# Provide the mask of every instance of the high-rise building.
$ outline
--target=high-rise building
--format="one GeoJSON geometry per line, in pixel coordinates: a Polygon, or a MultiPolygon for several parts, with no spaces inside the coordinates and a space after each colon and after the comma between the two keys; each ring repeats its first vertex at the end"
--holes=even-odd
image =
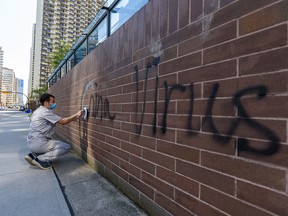
{"type": "Polygon", "coordinates": [[[1,96],[2,86],[2,70],[3,66],[4,52],[2,49],[2,47],[0,47],[0,106],[2,106],[1,96]]]}
{"type": "Polygon", "coordinates": [[[1,45],[0,48],[0,68],[4,67],[3,66],[4,52],[2,49],[1,45]]]}
{"type": "Polygon", "coordinates": [[[15,78],[15,92],[16,90],[17,94],[15,94],[16,98],[15,103],[18,105],[23,105],[24,103],[23,99],[24,85],[24,81],[23,79],[15,78]]]}
{"type": "Polygon", "coordinates": [[[68,44],[73,45],[85,29],[93,19],[97,12],[105,1],[103,0],[38,0],[37,5],[36,26],[33,26],[33,39],[31,55],[31,61],[28,92],[30,93],[34,89],[45,86],[48,78],[52,72],[49,63],[49,58],[56,46],[60,45],[61,41],[68,44]]]}
{"type": "Polygon", "coordinates": [[[30,70],[28,84],[28,89],[30,94],[31,92],[31,90],[36,89],[35,86],[39,87],[39,80],[40,82],[39,75],[41,74],[35,74],[35,42],[36,28],[36,24],[33,24],[32,33],[32,46],[30,50],[30,70]]]}
{"type": "MultiPolygon", "coordinates": [[[[11,69],[3,67],[2,70],[2,91],[14,92],[15,90],[15,74],[13,70],[14,69],[11,69]]],[[[2,93],[1,96],[1,100],[4,105],[4,106],[11,107],[14,105],[16,96],[14,96],[16,95],[11,93],[5,94],[7,93],[2,93]]]]}

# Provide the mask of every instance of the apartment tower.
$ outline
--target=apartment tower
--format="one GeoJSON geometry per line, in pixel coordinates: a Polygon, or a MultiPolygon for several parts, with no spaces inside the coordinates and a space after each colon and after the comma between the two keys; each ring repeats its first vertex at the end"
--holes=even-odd
{"type": "Polygon", "coordinates": [[[37,7],[36,24],[33,28],[33,35],[31,53],[29,84],[29,95],[33,89],[37,89],[45,86],[46,82],[52,71],[49,65],[49,58],[54,49],[62,41],[71,45],[75,42],[93,19],[97,12],[103,4],[104,0],[37,0],[37,7]]]}
{"type": "MultiPolygon", "coordinates": [[[[2,69],[2,91],[6,91],[10,92],[15,91],[15,72],[11,69],[4,67],[2,69]]],[[[1,100],[4,105],[4,106],[11,107],[12,107],[15,102],[16,98],[15,94],[8,93],[2,93],[1,96],[1,100]]]]}
{"type": "MultiPolygon", "coordinates": [[[[2,47],[0,47],[0,91],[2,91],[2,70],[3,66],[4,52],[2,49],[2,47]]],[[[2,106],[1,93],[0,94],[0,106],[2,106]]]]}

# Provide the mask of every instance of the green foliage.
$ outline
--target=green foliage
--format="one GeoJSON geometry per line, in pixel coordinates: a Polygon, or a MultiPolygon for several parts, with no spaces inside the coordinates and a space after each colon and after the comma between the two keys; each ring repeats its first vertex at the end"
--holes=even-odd
{"type": "Polygon", "coordinates": [[[62,40],[59,45],[57,45],[53,48],[53,52],[50,54],[49,63],[49,64],[51,71],[54,71],[56,68],[64,58],[66,54],[67,54],[71,47],[71,45],[67,43],[66,43],[62,40]]]}
{"type": "Polygon", "coordinates": [[[48,88],[47,84],[46,86],[33,90],[32,90],[30,98],[37,99],[39,99],[41,95],[47,92],[48,88]]]}

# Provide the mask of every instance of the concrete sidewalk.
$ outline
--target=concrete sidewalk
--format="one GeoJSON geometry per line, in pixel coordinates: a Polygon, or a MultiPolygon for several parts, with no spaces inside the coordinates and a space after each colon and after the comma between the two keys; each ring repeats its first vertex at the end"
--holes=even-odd
{"type": "Polygon", "coordinates": [[[6,216],[14,215],[29,216],[39,215],[46,216],[86,215],[85,216],[93,215],[106,216],[110,215],[129,216],[142,216],[147,215],[117,189],[82,160],[72,152],[60,158],[53,162],[53,169],[45,170],[41,170],[33,166],[27,164],[23,157],[29,153],[26,141],[29,125],[29,118],[27,113],[15,111],[0,111],[0,201],[1,215],[6,216]]]}

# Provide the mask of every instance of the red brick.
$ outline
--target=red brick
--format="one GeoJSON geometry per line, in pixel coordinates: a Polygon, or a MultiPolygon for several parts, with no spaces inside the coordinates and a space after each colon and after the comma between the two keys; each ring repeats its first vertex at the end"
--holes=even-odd
{"type": "MultiPolygon", "coordinates": [[[[118,121],[122,121],[129,122],[131,117],[130,114],[121,112],[114,112],[113,115],[115,114],[115,118],[112,120],[118,121]]],[[[121,125],[121,129],[124,129],[126,127],[130,129],[131,129],[131,124],[126,124],[125,126],[121,125]]],[[[133,130],[129,131],[132,132],[133,132],[133,130]]]]}
{"type": "Polygon", "coordinates": [[[131,94],[129,93],[127,94],[123,94],[115,96],[109,96],[109,98],[108,99],[111,104],[114,103],[124,103],[131,102],[131,94]]]}
{"type": "Polygon", "coordinates": [[[132,155],[130,157],[130,163],[135,166],[142,170],[144,170],[149,173],[153,175],[155,175],[155,172],[156,166],[149,161],[146,160],[136,156],[132,155]]]}
{"type": "Polygon", "coordinates": [[[245,182],[239,181],[237,181],[237,198],[238,198],[245,201],[260,207],[274,213],[278,215],[287,215],[288,213],[288,208],[287,201],[288,203],[288,198],[287,194],[280,193],[254,185],[245,182]]]}
{"type": "Polygon", "coordinates": [[[245,98],[241,101],[244,106],[245,103],[245,109],[247,113],[251,116],[256,117],[262,117],[283,118],[288,118],[288,114],[287,110],[288,104],[288,97],[286,96],[268,96],[260,100],[254,97],[252,98],[245,98]]]}
{"type": "Polygon", "coordinates": [[[150,44],[151,44],[151,36],[152,32],[151,34],[152,29],[151,22],[152,21],[151,16],[152,11],[151,10],[151,2],[148,2],[148,4],[144,6],[143,10],[145,11],[145,47],[150,44]]]}
{"type": "Polygon", "coordinates": [[[118,176],[126,181],[128,181],[128,173],[122,169],[118,166],[112,165],[112,169],[111,170],[118,176]]]}
{"type": "Polygon", "coordinates": [[[99,147],[107,152],[110,152],[111,154],[112,150],[112,146],[111,145],[104,142],[101,142],[99,147]]]}
{"type": "Polygon", "coordinates": [[[120,163],[120,159],[113,154],[108,153],[106,154],[107,156],[106,155],[107,161],[108,159],[111,163],[112,161],[111,167],[115,166],[112,164],[118,165],[118,167],[120,163]]]}
{"type": "Polygon", "coordinates": [[[160,1],[153,1],[152,4],[152,13],[151,17],[152,23],[152,42],[157,41],[160,39],[160,29],[159,22],[160,16],[159,12],[160,8],[160,1]]]}
{"type": "Polygon", "coordinates": [[[169,32],[170,34],[174,32],[178,29],[178,0],[168,0],[169,2],[169,13],[168,20],[169,32]]]}
{"type": "Polygon", "coordinates": [[[126,161],[129,161],[129,153],[127,153],[127,152],[117,148],[113,147],[112,148],[112,153],[118,157],[126,161]]]}
{"type": "Polygon", "coordinates": [[[148,174],[149,173],[142,172],[142,175],[141,180],[156,190],[171,198],[172,199],[174,199],[174,188],[168,184],[152,175],[148,174]]]}
{"type": "Polygon", "coordinates": [[[145,26],[144,28],[145,24],[145,10],[140,10],[139,12],[138,10],[139,18],[138,23],[140,27],[139,29],[138,27],[138,33],[136,34],[138,38],[138,41],[139,49],[143,48],[145,45],[145,26]]]}
{"type": "Polygon", "coordinates": [[[232,39],[237,37],[237,22],[233,21],[217,28],[208,31],[203,34],[199,35],[200,36],[193,37],[190,39],[179,43],[179,56],[198,51],[201,49],[209,47],[232,39]]]}
{"type": "Polygon", "coordinates": [[[182,57],[168,62],[163,63],[163,64],[161,63],[159,67],[159,74],[160,76],[174,72],[176,72],[184,70],[198,66],[201,64],[201,54],[199,51],[198,53],[194,53],[187,56],[182,57]]]}
{"type": "Polygon", "coordinates": [[[137,51],[139,48],[139,46],[138,37],[134,36],[139,34],[139,29],[141,28],[139,24],[139,15],[137,12],[133,18],[134,22],[133,23],[133,36],[134,34],[133,43],[133,52],[137,51]]]}
{"type": "Polygon", "coordinates": [[[134,165],[122,160],[120,160],[120,165],[119,165],[120,167],[131,175],[135,176],[135,177],[140,179],[141,174],[141,170],[135,166],[134,165]]]}
{"type": "MultiPolygon", "coordinates": [[[[212,112],[212,116],[235,116],[236,112],[236,111],[233,104],[231,99],[218,99],[218,98],[214,100],[212,112]]],[[[205,115],[207,110],[211,105],[209,104],[209,100],[195,100],[193,104],[193,115],[205,115]]],[[[187,101],[183,102],[177,103],[177,113],[182,114],[188,114],[190,109],[190,102],[187,101]]]]}
{"type": "MultiPolygon", "coordinates": [[[[252,152],[246,151],[241,151],[238,153],[240,157],[251,159],[257,161],[268,163],[279,166],[284,167],[288,167],[288,162],[287,158],[288,150],[288,145],[286,144],[280,144],[279,148],[277,152],[271,155],[264,155],[256,154],[252,152]]],[[[263,147],[269,146],[270,143],[268,142],[261,141],[249,140],[249,146],[252,148],[259,149],[263,149],[263,147]]]]}
{"type": "Polygon", "coordinates": [[[198,215],[203,215],[203,216],[207,215],[220,216],[227,215],[223,213],[202,202],[198,199],[194,197],[190,196],[182,191],[176,190],[175,193],[175,201],[181,205],[188,209],[192,212],[198,215]]]}
{"type": "MultiPolygon", "coordinates": [[[[201,98],[202,96],[202,88],[201,84],[194,84],[192,81],[190,84],[184,85],[182,86],[185,86],[185,91],[176,90],[171,94],[170,101],[174,100],[185,99],[190,99],[191,97],[192,92],[195,99],[197,98],[201,98]],[[191,89],[192,86],[192,91],[191,89]]],[[[165,88],[164,90],[163,88],[158,90],[159,94],[159,101],[164,101],[165,99],[165,88]]],[[[172,76],[170,81],[170,76],[167,80],[166,77],[158,80],[160,81],[164,80],[169,84],[174,82],[174,85],[176,79],[172,80],[172,76]]],[[[160,82],[158,83],[162,83],[164,82],[160,82]]],[[[180,83],[179,83],[179,84],[183,85],[180,83]]],[[[182,103],[182,102],[183,101],[179,102],[182,103]]]]}
{"type": "Polygon", "coordinates": [[[193,22],[201,18],[202,16],[203,18],[203,0],[191,0],[190,11],[191,11],[190,18],[191,20],[189,21],[193,22]]]}
{"type": "Polygon", "coordinates": [[[136,188],[141,192],[147,196],[151,199],[153,200],[154,198],[154,190],[149,186],[143,182],[136,178],[132,176],[129,176],[129,183],[136,188]]]}
{"type": "MultiPolygon", "coordinates": [[[[174,101],[169,101],[168,107],[167,114],[176,114],[176,102],[174,101]]],[[[165,102],[158,102],[157,105],[157,109],[158,113],[163,114],[165,111],[165,102]]]]}
{"type": "Polygon", "coordinates": [[[287,81],[288,77],[288,73],[286,70],[285,72],[279,73],[267,74],[259,76],[252,76],[226,80],[214,82],[204,83],[204,85],[203,90],[204,88],[203,97],[205,98],[209,98],[211,94],[212,90],[212,88],[216,83],[219,84],[219,88],[217,92],[216,97],[232,97],[239,91],[241,91],[247,88],[253,87],[261,85],[266,86],[268,90],[268,94],[286,93],[288,90],[287,81]]]}
{"type": "MultiPolygon", "coordinates": [[[[266,216],[270,216],[272,215],[263,210],[259,209],[255,206],[249,205],[249,204],[238,199],[232,196],[229,196],[205,186],[201,186],[201,200],[221,210],[230,215],[241,216],[241,215],[266,216]]],[[[250,190],[249,193],[251,192],[250,190]]]]}
{"type": "Polygon", "coordinates": [[[204,66],[194,69],[187,70],[179,73],[179,75],[178,82],[185,85],[194,82],[208,81],[217,79],[221,79],[231,77],[235,77],[237,73],[237,68],[236,61],[232,60],[233,61],[224,62],[207,66],[204,66]]]}
{"type": "Polygon", "coordinates": [[[156,176],[164,181],[169,183],[182,190],[194,196],[198,197],[199,193],[199,183],[188,178],[182,175],[180,175],[167,169],[162,168],[157,166],[156,171],[156,176]]]}
{"type": "Polygon", "coordinates": [[[160,193],[158,192],[156,192],[155,195],[155,202],[159,205],[161,206],[173,215],[190,216],[194,215],[190,212],[189,212],[182,207],[174,201],[170,199],[169,199],[160,193]]]}
{"type": "Polygon", "coordinates": [[[239,61],[239,73],[242,77],[244,75],[257,74],[264,73],[281,70],[283,69],[287,69],[288,67],[287,59],[285,58],[288,54],[288,49],[286,48],[282,48],[280,49],[274,50],[267,52],[254,55],[242,58],[239,61]]]}
{"type": "Polygon", "coordinates": [[[128,140],[129,140],[129,133],[124,132],[124,131],[117,130],[113,130],[113,135],[116,139],[117,138],[121,140],[125,140],[123,141],[128,140]]]}
{"type": "Polygon", "coordinates": [[[205,0],[204,3],[204,14],[206,15],[214,12],[218,10],[219,8],[218,9],[219,4],[219,0],[205,0]]]}
{"type": "Polygon", "coordinates": [[[239,1],[237,0],[220,0],[220,6],[221,8],[227,6],[227,5],[232,3],[236,1],[239,1]]]}
{"type": "Polygon", "coordinates": [[[176,45],[169,48],[162,51],[160,51],[164,53],[163,54],[160,59],[160,63],[164,63],[165,62],[173,59],[177,57],[177,46],[176,45]]]}
{"type": "Polygon", "coordinates": [[[240,38],[236,40],[228,42],[206,50],[204,50],[203,58],[204,64],[206,64],[223,60],[238,57],[243,55],[252,54],[258,52],[267,50],[283,46],[287,44],[287,25],[281,25],[276,27],[275,27],[255,34],[240,38]]]}
{"type": "Polygon", "coordinates": [[[121,127],[122,130],[130,133],[137,133],[137,125],[132,123],[128,123],[122,122],[121,127]]]}
{"type": "MultiPolygon", "coordinates": [[[[165,37],[168,33],[168,16],[169,2],[167,1],[159,1],[159,8],[160,12],[159,10],[160,18],[160,38],[161,38],[165,37]]],[[[136,34],[138,33],[134,34],[134,35],[138,35],[136,34]]]]}
{"type": "Polygon", "coordinates": [[[238,18],[246,14],[265,6],[271,3],[274,3],[274,0],[264,0],[258,1],[242,0],[238,0],[240,1],[235,1],[218,11],[214,14],[213,13],[213,18],[209,24],[210,28],[214,28],[225,23],[238,18]]]}
{"type": "Polygon", "coordinates": [[[85,104],[93,111],[92,102],[89,106],[90,95],[96,94],[108,99],[111,115],[115,114],[115,119],[111,120],[98,113],[97,117],[91,116],[87,122],[81,121],[56,129],[61,138],[72,144],[84,158],[90,156],[107,169],[106,177],[115,182],[120,178],[125,180],[141,194],[146,194],[155,208],[163,207],[173,215],[286,215],[287,187],[286,173],[288,164],[287,126],[287,91],[288,66],[285,57],[288,53],[287,42],[287,16],[288,0],[171,0],[167,1],[151,0],[126,23],[109,37],[67,74],[50,88],[49,92],[56,95],[59,107],[54,111],[63,117],[71,115],[81,109],[81,104],[85,104]],[[219,137],[233,127],[233,119],[238,115],[245,115],[235,131],[228,135],[227,142],[219,137]],[[173,91],[170,98],[165,97],[165,80],[170,89],[175,84],[185,86],[185,91],[173,91]],[[145,115],[140,129],[140,121],[142,116],[145,84],[147,85],[145,115]],[[90,88],[83,98],[85,85],[91,80],[97,82],[97,87],[90,88]],[[155,100],[157,100],[156,132],[153,127],[155,100]],[[206,123],[210,116],[215,121],[216,131],[206,123]],[[147,70],[148,64],[152,64],[156,57],[160,58],[159,64],[147,70]],[[163,114],[167,114],[166,131],[162,129],[163,114]],[[155,99],[155,88],[156,74],[159,78],[157,96],[155,99]],[[165,108],[165,99],[169,99],[168,112],[165,108]],[[277,135],[279,144],[270,143],[277,135]],[[241,104],[233,105],[235,95],[241,104]],[[193,96],[190,87],[192,82],[194,89],[193,96]],[[144,81],[148,70],[148,83],[144,81]],[[247,113],[241,113],[241,105],[247,113]],[[246,138],[247,148],[242,144],[246,138]],[[138,67],[138,78],[134,67],[138,67]],[[137,93],[136,80],[140,89],[137,93]],[[259,89],[262,95],[256,97],[259,89]],[[219,87],[217,93],[215,87],[219,87]]]}
{"type": "Polygon", "coordinates": [[[121,141],[121,149],[123,149],[123,150],[136,155],[141,156],[142,148],[137,145],[134,145],[134,144],[123,141],[121,141]]]}
{"type": "Polygon", "coordinates": [[[175,142],[186,145],[200,149],[208,150],[222,153],[230,155],[235,155],[235,145],[236,143],[234,138],[231,138],[228,143],[225,144],[217,142],[217,139],[212,135],[204,134],[196,132],[191,132],[177,130],[177,141],[175,142]]]}
{"type": "Polygon", "coordinates": [[[288,6],[287,1],[283,1],[268,7],[267,7],[263,9],[244,17],[239,20],[239,34],[241,35],[245,34],[277,24],[288,20],[288,13],[287,15],[288,6]]]}
{"type": "Polygon", "coordinates": [[[143,158],[156,164],[167,168],[173,171],[174,169],[175,171],[175,159],[169,156],[153,151],[147,149],[143,149],[143,158]]]}
{"type": "MultiPolygon", "coordinates": [[[[191,121],[192,123],[190,128],[190,125],[188,125],[190,119],[188,115],[183,116],[182,114],[181,116],[175,115],[168,115],[167,118],[167,127],[170,128],[189,130],[191,130],[191,127],[192,127],[193,130],[200,131],[200,126],[201,122],[200,117],[192,117],[191,121]]],[[[162,123],[160,121],[159,127],[163,126],[162,125],[162,123]]]]}
{"type": "Polygon", "coordinates": [[[189,161],[194,163],[199,164],[199,158],[200,154],[199,150],[197,150],[193,148],[185,146],[179,145],[172,143],[167,142],[159,140],[157,142],[157,151],[158,151],[165,154],[170,155],[183,160],[189,161]]]}
{"type": "Polygon", "coordinates": [[[279,190],[285,191],[286,187],[286,171],[282,169],[277,168],[273,168],[269,166],[263,164],[255,163],[234,157],[223,156],[210,153],[202,152],[201,157],[201,165],[217,171],[231,175],[241,179],[247,180],[252,182],[258,184],[279,190]]]}
{"type": "Polygon", "coordinates": [[[179,15],[179,24],[178,22],[179,28],[180,28],[184,27],[189,24],[189,4],[190,0],[180,0],[179,3],[179,11],[178,13],[182,15],[179,15]]]}
{"type": "Polygon", "coordinates": [[[152,126],[144,126],[143,129],[143,135],[153,137],[158,139],[167,140],[165,141],[175,142],[176,136],[176,131],[175,129],[167,128],[165,132],[163,133],[161,130],[161,128],[157,128],[156,134],[154,134],[152,126]]]}
{"type": "Polygon", "coordinates": [[[194,36],[196,36],[202,33],[202,21],[200,20],[185,27],[173,33],[166,37],[161,40],[162,45],[162,49],[164,49],[168,48],[177,44],[194,36]]]}
{"type": "Polygon", "coordinates": [[[227,176],[210,170],[205,168],[206,167],[199,166],[189,163],[183,161],[177,160],[176,163],[176,172],[194,180],[194,181],[198,181],[200,184],[204,184],[218,189],[228,194],[232,194],[232,196],[235,192],[235,182],[234,184],[235,179],[232,177],[227,176]]]}
{"type": "Polygon", "coordinates": [[[261,139],[266,140],[270,140],[270,136],[273,134],[281,141],[286,141],[287,134],[286,133],[286,121],[274,120],[252,120],[251,118],[247,119],[242,119],[238,126],[234,130],[230,132],[232,127],[236,124],[237,118],[227,118],[223,117],[215,118],[217,117],[212,117],[213,122],[217,131],[212,128],[210,123],[206,122],[203,126],[203,131],[214,133],[220,135],[237,136],[241,137],[261,139]],[[229,132],[233,134],[228,134],[229,132]]]}
{"type": "Polygon", "coordinates": [[[130,137],[130,142],[134,143],[134,144],[142,146],[146,148],[152,149],[156,149],[156,140],[152,137],[148,137],[137,135],[131,134],[130,137]]]}

